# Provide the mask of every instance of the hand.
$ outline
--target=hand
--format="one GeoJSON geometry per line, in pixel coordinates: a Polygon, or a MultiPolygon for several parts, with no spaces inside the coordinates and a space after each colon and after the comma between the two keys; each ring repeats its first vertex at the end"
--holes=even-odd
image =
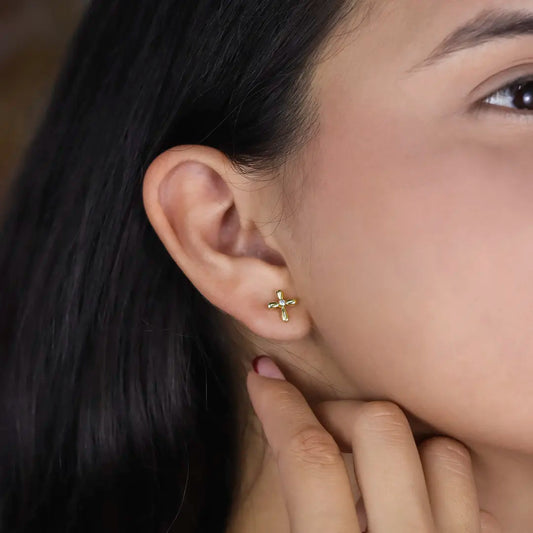
{"type": "MultiPolygon", "coordinates": [[[[299,390],[285,380],[261,376],[250,370],[247,377],[247,388],[254,410],[262,424],[267,439],[277,463],[289,516],[292,533],[361,533],[366,522],[371,533],[501,533],[501,529],[492,515],[479,509],[469,450],[463,444],[449,437],[431,437],[417,447],[406,416],[397,404],[386,401],[359,401],[345,400],[321,402],[312,410],[299,390]],[[358,516],[347,470],[341,452],[341,447],[348,447],[353,455],[355,475],[364,503],[360,501],[365,517],[358,516]]],[[[269,358],[261,358],[260,366],[272,377],[277,368],[269,358]]]]}

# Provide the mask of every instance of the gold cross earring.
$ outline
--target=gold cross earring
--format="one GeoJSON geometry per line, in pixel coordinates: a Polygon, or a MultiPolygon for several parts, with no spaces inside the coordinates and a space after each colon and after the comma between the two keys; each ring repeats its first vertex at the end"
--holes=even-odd
{"type": "Polygon", "coordinates": [[[283,321],[287,322],[289,319],[286,309],[286,305],[294,305],[297,303],[297,299],[293,299],[285,300],[282,290],[277,290],[276,293],[279,302],[272,302],[267,305],[269,309],[277,308],[281,308],[281,317],[283,321]]]}

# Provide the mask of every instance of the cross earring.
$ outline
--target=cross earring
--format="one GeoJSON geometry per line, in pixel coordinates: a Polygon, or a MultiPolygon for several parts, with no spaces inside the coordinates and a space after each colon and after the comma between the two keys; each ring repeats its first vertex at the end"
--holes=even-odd
{"type": "Polygon", "coordinates": [[[286,309],[286,305],[294,305],[297,303],[297,299],[293,299],[285,300],[282,290],[277,290],[276,293],[278,300],[277,302],[272,302],[268,304],[268,309],[279,308],[281,309],[281,319],[286,322],[290,320],[289,319],[286,309]]]}

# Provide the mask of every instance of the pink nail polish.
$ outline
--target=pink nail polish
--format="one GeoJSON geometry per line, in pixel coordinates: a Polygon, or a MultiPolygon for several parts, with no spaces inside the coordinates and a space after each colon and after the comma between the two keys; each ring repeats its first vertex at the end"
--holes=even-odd
{"type": "Polygon", "coordinates": [[[270,357],[266,356],[258,356],[253,360],[252,365],[256,373],[260,375],[265,377],[278,379],[285,380],[284,376],[278,367],[270,357]]]}

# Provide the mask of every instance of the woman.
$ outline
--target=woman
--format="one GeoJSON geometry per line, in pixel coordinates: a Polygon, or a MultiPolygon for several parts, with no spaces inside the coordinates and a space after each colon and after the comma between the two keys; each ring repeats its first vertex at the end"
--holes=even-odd
{"type": "Polygon", "coordinates": [[[123,531],[260,533],[389,532],[529,531],[533,528],[532,319],[533,226],[531,169],[533,130],[533,2],[312,0],[140,1],[118,0],[91,4],[70,47],[47,112],[29,150],[10,198],[1,240],[2,416],[2,531],[123,531]]]}

